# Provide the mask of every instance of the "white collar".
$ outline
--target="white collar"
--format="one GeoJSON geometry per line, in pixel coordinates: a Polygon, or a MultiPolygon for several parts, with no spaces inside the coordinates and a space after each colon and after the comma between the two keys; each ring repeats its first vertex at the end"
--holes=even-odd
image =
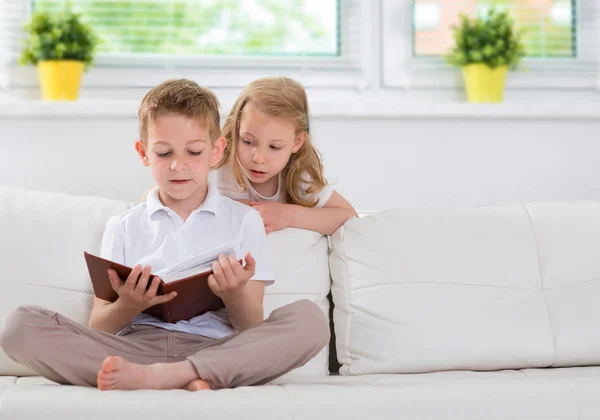
{"type": "MultiPolygon", "coordinates": [[[[217,188],[209,184],[208,185],[208,191],[203,203],[193,212],[204,212],[202,211],[210,212],[216,215],[220,208],[221,196],[217,188]]],[[[166,211],[171,210],[170,208],[162,204],[159,198],[159,187],[157,186],[148,193],[146,201],[146,206],[149,218],[156,212],[161,210],[166,211]]]]}

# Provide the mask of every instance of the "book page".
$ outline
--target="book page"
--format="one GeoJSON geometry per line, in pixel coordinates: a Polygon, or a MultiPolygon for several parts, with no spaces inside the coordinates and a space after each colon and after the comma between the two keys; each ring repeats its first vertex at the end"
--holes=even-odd
{"type": "Polygon", "coordinates": [[[226,256],[235,255],[235,251],[233,247],[230,243],[226,243],[180,263],[170,268],[154,273],[157,276],[161,278],[163,282],[168,283],[194,275],[210,271],[212,268],[212,263],[217,260],[218,256],[222,254],[226,256]]]}

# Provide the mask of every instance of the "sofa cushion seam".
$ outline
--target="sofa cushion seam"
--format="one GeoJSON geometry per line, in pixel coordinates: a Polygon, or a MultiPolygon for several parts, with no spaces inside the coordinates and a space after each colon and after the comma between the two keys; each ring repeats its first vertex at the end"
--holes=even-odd
{"type": "Polygon", "coordinates": [[[557,350],[556,339],[552,322],[546,295],[546,291],[544,287],[544,282],[542,272],[542,268],[541,264],[539,246],[535,227],[534,226],[533,218],[527,206],[523,204],[523,207],[529,219],[530,223],[531,230],[536,251],[537,260],[538,264],[538,268],[540,279],[541,291],[543,298],[546,310],[554,347],[553,356],[553,360],[550,366],[554,366],[556,362],[557,350]]]}

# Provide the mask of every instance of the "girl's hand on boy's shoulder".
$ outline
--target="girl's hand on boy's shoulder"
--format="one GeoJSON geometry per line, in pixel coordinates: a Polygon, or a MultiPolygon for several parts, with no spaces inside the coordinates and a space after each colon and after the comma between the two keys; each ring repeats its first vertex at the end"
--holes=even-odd
{"type": "Polygon", "coordinates": [[[241,292],[255,273],[255,260],[249,252],[245,256],[246,265],[242,267],[241,263],[233,256],[227,257],[223,255],[219,256],[218,260],[213,263],[213,272],[208,279],[208,285],[215,294],[225,301],[234,297],[241,292]]]}
{"type": "Polygon", "coordinates": [[[292,226],[294,206],[292,205],[271,201],[261,201],[257,202],[250,202],[250,206],[259,211],[265,227],[266,233],[268,233],[286,228],[292,226]]]}
{"type": "Polygon", "coordinates": [[[141,203],[146,201],[147,197],[151,190],[155,188],[155,186],[152,186],[144,192],[142,196],[141,195],[140,200],[139,202],[141,203]]]}

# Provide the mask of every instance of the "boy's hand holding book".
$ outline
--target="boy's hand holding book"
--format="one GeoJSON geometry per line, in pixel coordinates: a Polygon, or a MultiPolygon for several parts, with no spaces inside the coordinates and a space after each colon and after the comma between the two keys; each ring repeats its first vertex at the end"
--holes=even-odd
{"type": "Polygon", "coordinates": [[[135,309],[139,313],[153,306],[170,301],[178,295],[176,291],[163,295],[158,295],[157,293],[160,282],[160,277],[154,277],[149,285],[149,280],[151,273],[151,266],[146,266],[142,268],[138,263],[133,269],[124,282],[113,269],[107,270],[111,285],[115,291],[119,296],[118,301],[121,306],[131,309],[135,309]]]}
{"type": "Polygon", "coordinates": [[[235,251],[232,244],[226,243],[152,274],[149,265],[143,269],[139,264],[133,268],[88,253],[84,253],[96,297],[109,302],[118,302],[118,306],[150,315],[171,323],[190,319],[206,312],[218,310],[226,306],[221,296],[226,296],[233,301],[244,301],[244,293],[238,293],[254,273],[254,258],[247,256],[247,266],[242,268],[239,261],[234,265],[219,264],[220,270],[218,276],[212,280],[214,286],[209,285],[208,277],[213,275],[213,263],[224,257],[226,263],[231,255],[235,259],[235,251]],[[218,290],[220,294],[214,293],[212,289],[218,290]]]}
{"type": "Polygon", "coordinates": [[[218,260],[214,262],[212,266],[213,272],[208,278],[208,284],[214,294],[218,296],[225,302],[233,300],[242,295],[245,287],[250,278],[255,274],[255,260],[249,252],[245,256],[245,266],[243,267],[239,261],[233,256],[227,257],[223,255],[219,256],[218,260]]]}

